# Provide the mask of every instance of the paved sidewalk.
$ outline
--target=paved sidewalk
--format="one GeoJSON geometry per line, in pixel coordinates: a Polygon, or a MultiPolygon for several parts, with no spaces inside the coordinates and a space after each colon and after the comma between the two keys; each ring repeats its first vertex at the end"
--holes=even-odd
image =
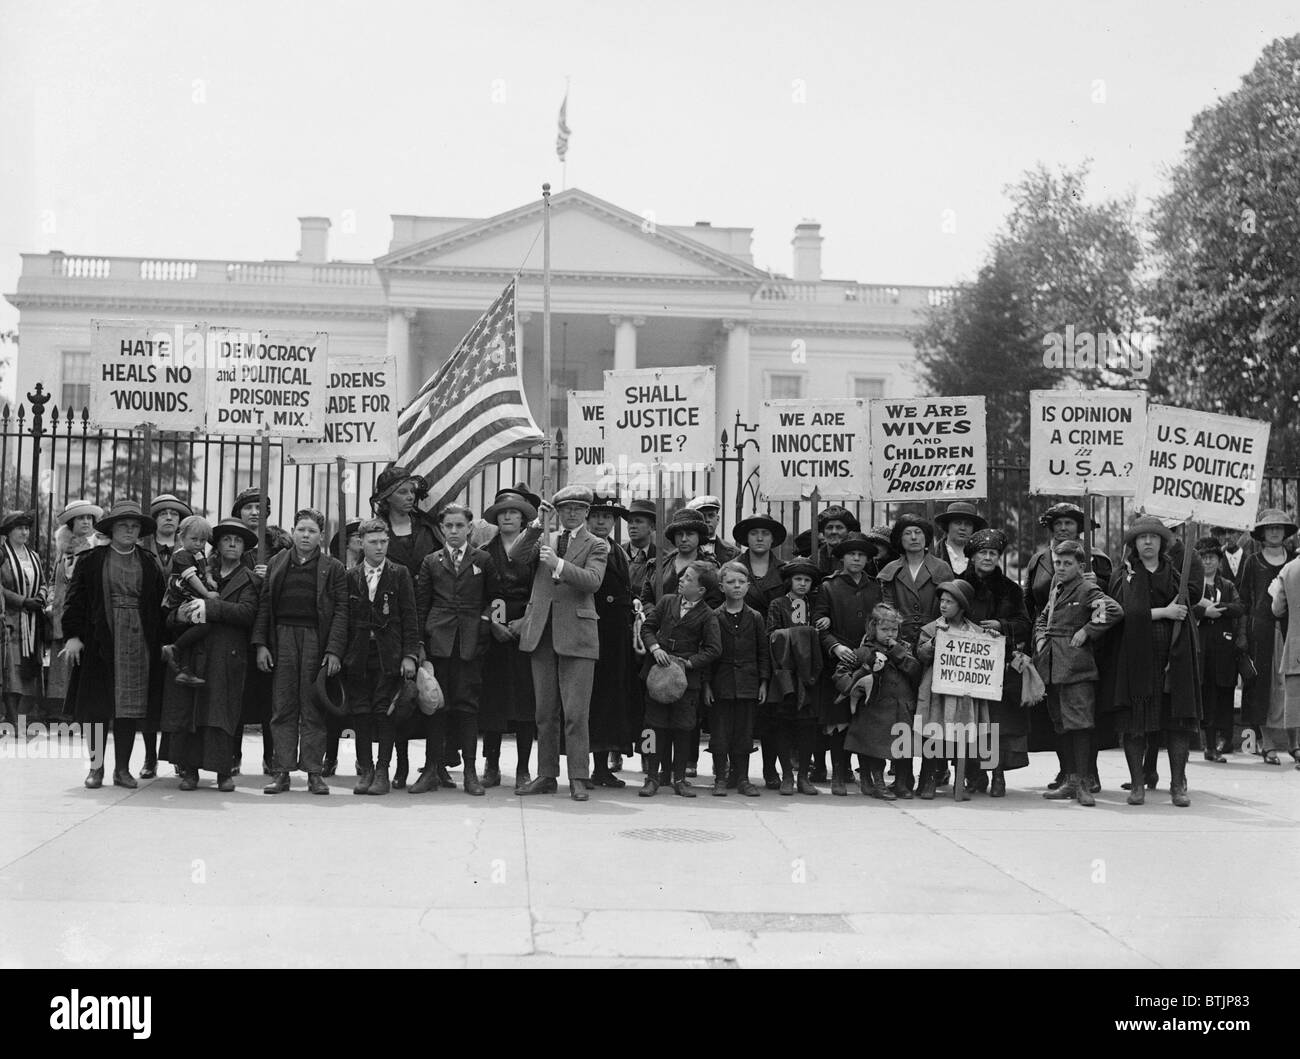
{"type": "MultiPolygon", "coordinates": [[[[695,965],[756,967],[853,966],[1295,967],[1300,959],[1300,771],[1241,754],[1217,766],[1194,754],[1189,770],[1192,808],[1171,806],[1163,755],[1161,786],[1141,809],[1122,804],[1123,755],[1102,753],[1103,792],[1095,809],[1043,801],[1039,794],[1056,769],[1052,755],[1036,755],[1032,768],[1010,774],[1006,800],[883,803],[860,796],[729,797],[636,797],[642,775],[628,761],[625,791],[595,791],[586,805],[571,803],[562,777],[559,795],[521,798],[512,793],[513,747],[502,748],[506,785],[473,799],[456,790],[421,796],[354,797],[350,743],[328,798],[307,796],[301,773],[288,795],[264,796],[261,775],[241,776],[235,794],[220,795],[207,773],[198,792],[180,793],[170,765],[134,792],[111,787],[85,791],[83,762],[16,757],[16,743],[0,741],[0,966],[246,967],[695,965]]],[[[259,762],[261,741],[253,731],[245,738],[245,762],[259,762]]]]}

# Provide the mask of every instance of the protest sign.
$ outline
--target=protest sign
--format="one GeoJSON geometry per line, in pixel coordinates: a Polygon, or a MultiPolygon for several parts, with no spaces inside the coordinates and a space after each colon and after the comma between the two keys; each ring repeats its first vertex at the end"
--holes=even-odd
{"type": "Polygon", "coordinates": [[[653,473],[657,465],[669,473],[701,472],[713,468],[717,446],[715,372],[712,366],[679,367],[605,371],[605,463],[619,482],[653,473]]]}
{"type": "Polygon", "coordinates": [[[1155,404],[1148,409],[1145,437],[1135,483],[1135,501],[1140,511],[1168,520],[1190,520],[1247,531],[1255,524],[1270,432],[1269,423],[1155,404]]]}
{"type": "Polygon", "coordinates": [[[983,498],[987,497],[987,449],[985,433],[985,400],[983,396],[904,399],[875,399],[870,402],[871,462],[872,500],[879,502],[913,499],[940,500],[983,498]]]}
{"type": "Polygon", "coordinates": [[[133,320],[93,320],[91,328],[89,417],[94,426],[106,429],[129,429],[148,424],[161,430],[189,432],[201,428],[205,405],[204,336],[201,325],[133,320]]]}
{"type": "Polygon", "coordinates": [[[285,446],[285,461],[296,464],[328,463],[341,456],[350,461],[386,463],[395,459],[398,451],[397,424],[396,358],[391,356],[380,359],[368,356],[352,355],[328,358],[329,373],[325,412],[324,435],[319,439],[298,439],[285,446]]]}
{"type": "Polygon", "coordinates": [[[568,392],[568,417],[567,454],[568,464],[567,483],[594,486],[599,484],[605,459],[604,417],[605,413],[605,392],[601,390],[573,390],[568,392]]]}
{"type": "Polygon", "coordinates": [[[1030,392],[1030,494],[1085,494],[1128,496],[1134,493],[1135,474],[1145,433],[1146,400],[1144,392],[1111,390],[1077,391],[1035,390],[1030,392]]]}
{"type": "Polygon", "coordinates": [[[864,398],[764,400],[759,417],[759,498],[766,501],[796,501],[807,498],[815,488],[822,501],[861,501],[868,496],[869,463],[867,446],[868,428],[868,404],[864,398]]]}
{"type": "Polygon", "coordinates": [[[937,627],[935,639],[935,654],[931,689],[934,694],[968,695],[974,698],[989,700],[1000,700],[1002,696],[1006,646],[1006,637],[979,631],[961,631],[937,627]]]}
{"type": "Polygon", "coordinates": [[[325,432],[326,391],[329,379],[328,337],[325,333],[240,331],[235,329],[211,328],[208,334],[208,361],[212,375],[208,388],[207,429],[212,434],[255,435],[265,432],[278,437],[322,437],[325,432]]]}

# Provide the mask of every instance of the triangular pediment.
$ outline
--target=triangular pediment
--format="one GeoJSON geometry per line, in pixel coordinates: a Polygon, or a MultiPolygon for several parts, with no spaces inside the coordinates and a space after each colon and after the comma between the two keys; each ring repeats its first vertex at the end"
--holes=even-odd
{"type": "MultiPolygon", "coordinates": [[[[575,188],[551,197],[551,269],[556,273],[664,276],[700,280],[765,280],[767,274],[704,244],[575,188]]],[[[483,220],[471,223],[393,252],[376,260],[378,269],[407,269],[496,270],[521,267],[536,271],[542,268],[542,240],[538,237],[544,217],[541,201],[483,220]]]]}

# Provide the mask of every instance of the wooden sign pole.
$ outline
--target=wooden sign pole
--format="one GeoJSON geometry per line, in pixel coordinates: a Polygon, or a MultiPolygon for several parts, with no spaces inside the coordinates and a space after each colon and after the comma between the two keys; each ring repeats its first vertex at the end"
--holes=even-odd
{"type": "Polygon", "coordinates": [[[270,437],[269,430],[264,430],[261,435],[260,448],[258,536],[257,557],[257,565],[264,565],[267,561],[267,527],[269,500],[269,479],[270,437]]]}
{"type": "Polygon", "coordinates": [[[338,505],[339,535],[340,539],[338,559],[346,565],[346,561],[349,538],[347,530],[347,506],[344,485],[346,478],[346,458],[341,455],[335,458],[338,474],[338,505]]]}

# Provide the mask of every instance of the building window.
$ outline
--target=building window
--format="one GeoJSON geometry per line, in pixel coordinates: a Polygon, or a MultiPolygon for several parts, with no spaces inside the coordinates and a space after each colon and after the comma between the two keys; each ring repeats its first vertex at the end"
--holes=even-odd
{"type": "Polygon", "coordinates": [[[856,398],[875,399],[884,397],[884,380],[876,377],[854,376],[852,380],[852,396],[856,398]]]}
{"type": "Polygon", "coordinates": [[[63,351],[61,357],[61,392],[60,409],[65,412],[70,411],[78,414],[89,404],[91,375],[91,358],[88,351],[63,351]]]}
{"type": "Polygon", "coordinates": [[[767,373],[767,399],[795,399],[804,397],[804,388],[805,376],[801,374],[767,373]]]}

